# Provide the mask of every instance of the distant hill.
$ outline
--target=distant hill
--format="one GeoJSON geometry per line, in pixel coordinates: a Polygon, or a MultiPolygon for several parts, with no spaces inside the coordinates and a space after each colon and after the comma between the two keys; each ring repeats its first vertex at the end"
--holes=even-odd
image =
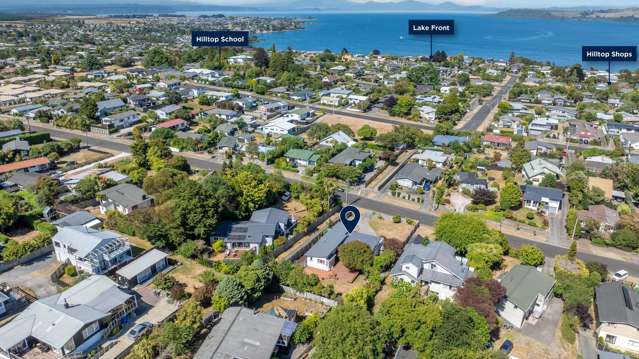
{"type": "Polygon", "coordinates": [[[116,14],[137,13],[170,13],[180,11],[335,11],[368,11],[372,12],[381,11],[429,11],[452,12],[496,12],[500,10],[496,8],[458,4],[450,1],[435,3],[425,2],[414,0],[405,0],[393,3],[372,1],[364,2],[355,2],[347,0],[266,0],[262,3],[253,4],[249,6],[231,5],[214,5],[197,1],[163,0],[136,0],[130,1],[120,0],[48,0],[0,0],[0,11],[17,13],[24,12],[43,14],[55,13],[78,14],[100,14],[109,13],[116,14]]]}
{"type": "Polygon", "coordinates": [[[503,11],[496,14],[498,16],[513,18],[525,18],[548,19],[565,19],[588,20],[602,20],[625,21],[639,21],[639,8],[624,8],[602,9],[565,8],[551,8],[549,9],[512,9],[503,11]]]}

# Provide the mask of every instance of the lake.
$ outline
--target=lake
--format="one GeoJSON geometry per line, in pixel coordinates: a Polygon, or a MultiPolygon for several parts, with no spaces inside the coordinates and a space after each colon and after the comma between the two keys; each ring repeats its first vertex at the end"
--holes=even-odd
{"type": "MultiPolygon", "coordinates": [[[[492,14],[456,13],[282,13],[249,13],[257,16],[313,17],[304,30],[259,35],[260,42],[256,46],[271,47],[274,43],[279,50],[289,47],[298,50],[325,50],[340,51],[343,47],[354,53],[366,54],[377,48],[384,54],[401,55],[429,55],[429,43],[426,38],[408,37],[408,19],[455,19],[456,35],[434,37],[434,50],[443,50],[450,54],[463,53],[467,55],[507,60],[512,50],[516,55],[542,61],[549,61],[558,65],[569,65],[581,62],[581,45],[636,45],[639,38],[639,24],[630,22],[570,20],[515,19],[496,16],[492,14]]],[[[638,63],[613,64],[613,69],[636,68],[638,63]]],[[[587,63],[586,66],[607,67],[607,64],[587,63]]],[[[234,13],[226,15],[250,15],[247,13],[234,13]]]]}

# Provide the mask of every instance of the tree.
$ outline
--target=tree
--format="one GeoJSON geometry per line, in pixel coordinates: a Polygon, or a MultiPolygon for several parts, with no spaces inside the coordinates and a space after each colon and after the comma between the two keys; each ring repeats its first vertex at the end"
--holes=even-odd
{"type": "Polygon", "coordinates": [[[78,113],[85,118],[91,121],[95,121],[97,119],[97,115],[98,109],[96,101],[91,97],[86,97],[81,103],[80,108],[78,113]]]}
{"type": "Polygon", "coordinates": [[[455,213],[447,213],[440,217],[435,226],[435,235],[437,239],[446,242],[452,246],[460,253],[465,253],[469,244],[483,242],[487,242],[491,241],[493,234],[486,225],[479,217],[455,213]]]}
{"type": "Polygon", "coordinates": [[[377,135],[377,130],[369,125],[365,124],[357,131],[357,135],[361,138],[366,140],[370,140],[376,137],[377,135]]]}
{"type": "Polygon", "coordinates": [[[338,249],[338,256],[343,265],[352,270],[362,271],[370,267],[373,263],[374,254],[368,245],[360,241],[355,240],[341,245],[338,249]]]}
{"type": "Polygon", "coordinates": [[[431,59],[434,62],[443,62],[447,61],[448,57],[448,56],[445,51],[441,50],[438,50],[434,52],[431,59]]]}
{"type": "Polygon", "coordinates": [[[300,323],[298,325],[293,335],[292,340],[294,344],[300,344],[309,343],[313,338],[313,334],[320,322],[320,317],[316,314],[310,314],[300,323]]]}
{"type": "Polygon", "coordinates": [[[628,228],[623,228],[616,231],[611,235],[611,244],[616,247],[627,250],[636,250],[639,246],[639,234],[636,232],[628,228]]]}
{"type": "Polygon", "coordinates": [[[540,181],[540,186],[544,187],[548,187],[553,188],[557,185],[557,180],[556,175],[549,173],[547,173],[543,178],[541,182],[540,181]]]}
{"type": "Polygon", "coordinates": [[[577,251],[577,243],[576,241],[572,241],[568,251],[567,256],[569,260],[573,261],[576,259],[577,251]]]}
{"type": "Polygon", "coordinates": [[[246,291],[249,301],[253,302],[259,299],[263,294],[265,290],[271,283],[273,276],[273,272],[271,268],[264,264],[262,260],[259,259],[254,261],[251,265],[241,267],[239,271],[236,273],[236,277],[239,279],[246,291]]]}
{"type": "Polygon", "coordinates": [[[460,306],[472,308],[484,317],[492,330],[496,329],[498,322],[496,312],[496,306],[506,293],[506,289],[501,284],[495,280],[484,280],[477,278],[469,278],[464,281],[464,285],[455,293],[455,300],[460,306]]]}
{"type": "Polygon", "coordinates": [[[514,168],[518,170],[522,168],[524,164],[531,160],[531,155],[529,151],[525,148],[522,142],[519,142],[511,152],[511,160],[514,168]]]}
{"type": "Polygon", "coordinates": [[[314,353],[312,357],[316,359],[355,358],[384,358],[385,339],[378,329],[378,323],[367,310],[359,306],[349,305],[340,305],[330,311],[318,325],[313,341],[314,353]]]}
{"type": "Polygon", "coordinates": [[[17,196],[9,193],[3,190],[0,190],[0,231],[3,231],[9,228],[15,224],[19,217],[19,202],[17,196]]]}
{"type": "Polygon", "coordinates": [[[472,193],[472,204],[479,204],[488,206],[495,203],[496,196],[496,192],[490,190],[486,188],[476,188],[472,193]]]}
{"type": "Polygon", "coordinates": [[[271,194],[266,180],[267,176],[262,168],[253,164],[249,164],[235,171],[228,170],[225,177],[236,194],[238,206],[238,216],[243,217],[247,216],[256,210],[265,206],[271,194]]]}
{"type": "Polygon", "coordinates": [[[61,190],[59,181],[56,180],[48,176],[41,176],[40,178],[39,176],[33,189],[37,196],[38,200],[42,205],[47,206],[53,206],[55,199],[61,190]]]}
{"type": "Polygon", "coordinates": [[[102,65],[99,59],[93,54],[88,54],[87,56],[83,58],[80,65],[81,65],[82,69],[86,71],[90,71],[95,70],[101,68],[102,65]]]}
{"type": "Polygon", "coordinates": [[[490,329],[485,318],[471,308],[463,307],[450,303],[444,303],[442,307],[442,322],[435,330],[431,343],[430,358],[454,358],[448,354],[452,351],[461,350],[465,352],[480,352],[484,349],[490,338],[490,329]]]}
{"type": "Polygon", "coordinates": [[[412,287],[406,284],[399,284],[388,298],[380,305],[379,310],[375,313],[375,317],[379,323],[379,329],[384,336],[388,338],[393,346],[401,346],[408,345],[413,349],[422,354],[427,352],[434,329],[441,324],[441,310],[439,306],[421,295],[418,287],[412,287]]]}
{"type": "Polygon", "coordinates": [[[408,78],[412,83],[417,84],[426,84],[437,85],[439,82],[439,70],[431,64],[425,64],[427,65],[422,65],[411,68],[408,73],[408,78]]]}
{"type": "Polygon", "coordinates": [[[172,168],[164,168],[159,171],[146,177],[143,183],[143,190],[148,194],[152,195],[164,192],[173,189],[183,182],[187,180],[188,176],[186,173],[172,168]]]}
{"type": "Polygon", "coordinates": [[[571,205],[583,208],[587,206],[588,180],[586,174],[582,171],[575,171],[567,174],[566,180],[569,191],[569,200],[571,205]]]}
{"type": "Polygon", "coordinates": [[[541,265],[545,262],[545,256],[543,252],[537,246],[533,245],[524,245],[516,250],[516,257],[520,259],[523,264],[537,267],[541,265]]]}
{"type": "Polygon", "coordinates": [[[169,57],[162,48],[158,47],[154,47],[145,53],[146,54],[143,63],[146,68],[171,65],[171,61],[169,57]]]}
{"type": "Polygon", "coordinates": [[[254,54],[253,59],[255,65],[261,68],[267,68],[269,65],[270,59],[268,53],[262,48],[257,48],[254,54]]]}
{"type": "Polygon", "coordinates": [[[170,203],[171,223],[168,223],[173,231],[172,240],[174,246],[179,246],[185,238],[206,239],[214,230],[218,223],[220,203],[214,197],[210,195],[202,185],[198,182],[190,180],[182,181],[172,194],[170,203]]]}
{"type": "Polygon", "coordinates": [[[247,299],[247,294],[246,290],[239,279],[233,276],[227,276],[222,279],[217,287],[215,292],[215,296],[219,296],[225,299],[229,305],[240,305],[245,303],[247,299]]]}
{"type": "Polygon", "coordinates": [[[520,187],[515,183],[511,182],[507,182],[504,187],[500,193],[500,205],[501,209],[506,210],[512,209],[521,206],[522,200],[522,193],[520,187]]]}
{"type": "Polygon", "coordinates": [[[490,270],[499,265],[502,261],[502,257],[504,249],[498,244],[494,243],[489,243],[480,242],[476,243],[472,243],[467,246],[467,252],[466,256],[468,259],[468,265],[474,267],[479,276],[482,277],[489,278],[491,273],[490,270]]]}
{"type": "Polygon", "coordinates": [[[580,221],[577,214],[578,213],[576,208],[570,208],[567,213],[566,220],[566,232],[568,236],[572,238],[574,233],[574,238],[580,238],[582,230],[580,221]]]}

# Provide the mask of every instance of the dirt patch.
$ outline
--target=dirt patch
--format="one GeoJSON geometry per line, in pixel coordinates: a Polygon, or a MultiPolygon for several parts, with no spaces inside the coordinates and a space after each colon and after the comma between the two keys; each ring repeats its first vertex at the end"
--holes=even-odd
{"type": "Polygon", "coordinates": [[[329,279],[322,281],[325,284],[332,284],[334,287],[336,293],[344,294],[350,292],[354,288],[363,286],[367,284],[366,278],[362,275],[360,275],[351,283],[343,280],[329,279]]]}
{"type": "Polygon", "coordinates": [[[501,268],[493,273],[493,278],[498,278],[503,274],[510,271],[514,266],[520,264],[521,262],[520,260],[512,257],[506,256],[504,256],[501,268]]]}
{"type": "Polygon", "coordinates": [[[23,242],[27,242],[32,240],[36,238],[40,232],[39,232],[35,230],[24,233],[15,236],[9,237],[19,243],[23,242]]]}
{"type": "Polygon", "coordinates": [[[185,284],[187,292],[192,293],[198,287],[202,286],[203,284],[199,279],[200,274],[208,270],[208,268],[192,260],[181,257],[170,257],[182,264],[170,272],[170,275],[174,276],[178,281],[185,284]]]}
{"type": "Polygon", "coordinates": [[[430,240],[435,240],[435,238],[434,227],[421,224],[420,224],[419,228],[416,230],[416,234],[420,235],[420,236],[428,238],[430,240]]]}
{"type": "Polygon", "coordinates": [[[265,294],[257,304],[258,307],[257,312],[267,312],[276,307],[295,310],[299,315],[306,316],[313,314],[317,314],[322,315],[328,311],[329,307],[320,303],[301,298],[287,294],[265,294]]]}
{"type": "Polygon", "coordinates": [[[392,293],[393,293],[394,289],[392,285],[392,277],[388,276],[385,280],[381,290],[379,291],[375,297],[373,311],[375,312],[383,302],[389,298],[392,293]]]}
{"type": "Polygon", "coordinates": [[[499,348],[506,339],[510,339],[513,343],[513,351],[509,354],[513,357],[516,357],[520,359],[536,359],[540,358],[555,359],[561,359],[574,358],[575,354],[571,357],[569,353],[557,346],[552,348],[546,343],[541,343],[518,332],[510,330],[502,330],[501,338],[495,342],[495,348],[499,348]]]}
{"type": "Polygon", "coordinates": [[[390,132],[393,130],[393,125],[391,124],[384,123],[366,120],[348,116],[332,114],[326,114],[319,119],[319,121],[330,125],[340,124],[344,124],[348,126],[356,133],[360,128],[366,124],[376,129],[379,134],[390,132]]]}
{"type": "Polygon", "coordinates": [[[82,150],[60,158],[60,162],[64,163],[72,161],[76,163],[76,164],[80,166],[96,162],[107,158],[111,156],[109,153],[99,152],[92,150],[82,150]]]}
{"type": "Polygon", "coordinates": [[[305,217],[308,213],[308,212],[306,208],[299,200],[295,200],[291,199],[291,200],[285,203],[284,202],[283,209],[285,210],[297,220],[299,220],[305,217]]]}
{"type": "Polygon", "coordinates": [[[405,218],[402,218],[402,223],[394,223],[390,220],[383,218],[378,217],[380,216],[375,216],[369,220],[369,224],[376,233],[380,236],[387,238],[394,238],[399,240],[403,242],[407,241],[410,234],[413,230],[416,224],[408,224],[405,218]]]}

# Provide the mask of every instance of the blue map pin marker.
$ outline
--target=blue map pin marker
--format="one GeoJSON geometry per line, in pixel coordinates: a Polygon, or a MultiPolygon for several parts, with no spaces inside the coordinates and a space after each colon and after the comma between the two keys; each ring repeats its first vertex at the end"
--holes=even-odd
{"type": "Polygon", "coordinates": [[[340,218],[342,223],[349,233],[352,233],[356,227],[360,219],[360,211],[355,207],[350,205],[343,208],[340,213],[340,218]]]}

